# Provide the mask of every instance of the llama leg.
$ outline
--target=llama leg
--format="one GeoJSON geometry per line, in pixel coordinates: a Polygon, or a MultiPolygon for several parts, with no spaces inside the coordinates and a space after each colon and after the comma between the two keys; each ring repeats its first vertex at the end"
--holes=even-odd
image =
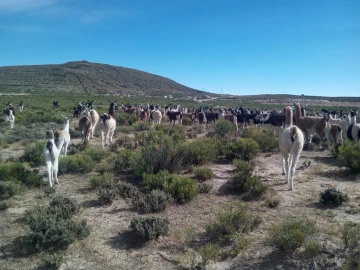
{"type": "Polygon", "coordinates": [[[116,129],[112,129],[110,132],[110,144],[112,144],[113,135],[115,130],[116,129]]]}
{"type": "Polygon", "coordinates": [[[105,141],[104,143],[105,136],[104,135],[104,131],[102,128],[101,133],[101,139],[103,149],[105,146],[105,141]]]}
{"type": "Polygon", "coordinates": [[[285,164],[285,156],[282,152],[281,154],[282,168],[282,176],[285,176],[286,175],[285,164]]]}
{"type": "Polygon", "coordinates": [[[58,176],[58,165],[55,165],[54,163],[53,174],[53,178],[55,183],[58,184],[59,184],[57,174],[58,176]]]}
{"type": "MultiPolygon", "coordinates": [[[[46,169],[48,178],[49,186],[52,187],[52,165],[51,161],[46,161],[46,169]]],[[[47,158],[46,156],[45,158],[47,158]]]]}
{"type": "Polygon", "coordinates": [[[289,190],[293,190],[293,180],[297,163],[298,163],[300,157],[300,153],[302,152],[297,152],[293,154],[291,158],[291,164],[290,173],[289,190]]]}
{"type": "Polygon", "coordinates": [[[70,142],[66,142],[66,144],[65,142],[63,148],[64,152],[64,156],[68,155],[67,154],[67,151],[69,143],[70,142]]]}
{"type": "Polygon", "coordinates": [[[285,166],[285,170],[286,180],[288,184],[289,182],[289,166],[290,158],[290,154],[286,154],[284,156],[285,166]]]}

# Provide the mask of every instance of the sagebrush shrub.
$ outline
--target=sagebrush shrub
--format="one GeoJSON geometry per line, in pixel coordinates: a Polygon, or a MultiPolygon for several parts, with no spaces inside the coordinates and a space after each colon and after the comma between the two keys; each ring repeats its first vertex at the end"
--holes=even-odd
{"type": "Polygon", "coordinates": [[[41,140],[34,143],[30,143],[25,145],[24,154],[19,159],[23,162],[29,162],[31,166],[35,167],[38,166],[45,164],[45,162],[43,154],[43,150],[46,143],[46,141],[45,140],[41,140]]]}
{"type": "Polygon", "coordinates": [[[224,119],[221,119],[216,123],[215,128],[215,135],[219,138],[227,138],[233,133],[236,131],[235,126],[232,122],[229,121],[224,119]]]}
{"type": "Polygon", "coordinates": [[[0,196],[7,196],[11,197],[18,194],[22,193],[24,191],[24,187],[21,182],[17,181],[0,181],[0,196]]]}
{"type": "Polygon", "coordinates": [[[251,214],[248,210],[247,206],[239,201],[237,201],[232,204],[225,205],[224,209],[218,212],[214,220],[205,225],[205,229],[210,238],[219,238],[223,236],[227,236],[235,234],[237,232],[241,233],[245,233],[253,230],[258,227],[262,220],[260,216],[251,214]]]}
{"type": "Polygon", "coordinates": [[[241,137],[244,138],[251,138],[255,140],[258,144],[261,152],[268,152],[278,148],[279,143],[277,138],[274,134],[272,130],[266,128],[260,127],[256,128],[252,127],[246,127],[242,132],[241,137]]]}
{"type": "Polygon", "coordinates": [[[76,238],[83,238],[89,235],[89,229],[86,220],[77,221],[71,219],[74,214],[78,212],[79,206],[76,200],[61,196],[56,196],[51,201],[48,206],[37,206],[27,210],[25,213],[25,218],[30,229],[30,233],[22,238],[18,243],[18,248],[28,251],[37,251],[48,248],[65,248],[71,244],[76,238]]]}
{"type": "Polygon", "coordinates": [[[206,269],[208,265],[211,260],[216,261],[219,255],[220,251],[220,246],[217,244],[208,243],[201,247],[200,247],[198,251],[201,257],[201,261],[200,265],[205,269],[206,269]]]}
{"type": "Polygon", "coordinates": [[[199,166],[205,165],[215,159],[218,153],[218,147],[216,139],[212,138],[202,138],[195,141],[189,142],[184,145],[184,161],[186,165],[194,165],[199,166]]]}
{"type": "Polygon", "coordinates": [[[214,176],[214,174],[211,169],[204,167],[194,167],[193,170],[194,175],[195,179],[196,179],[201,182],[208,181],[206,180],[211,180],[214,176]]]}
{"type": "Polygon", "coordinates": [[[98,197],[100,201],[107,204],[111,204],[118,196],[117,191],[113,189],[110,187],[106,187],[104,188],[99,188],[98,191],[98,197]]]}
{"type": "Polygon", "coordinates": [[[304,244],[306,240],[313,236],[317,231],[316,222],[302,217],[303,218],[290,218],[286,219],[279,223],[273,224],[270,226],[266,240],[268,244],[280,250],[288,252],[293,252],[304,244]]]}
{"type": "Polygon", "coordinates": [[[253,160],[260,151],[259,145],[258,144],[254,139],[250,138],[238,138],[235,142],[230,145],[230,150],[226,155],[225,157],[229,160],[238,159],[242,159],[246,161],[250,161],[253,160]]]}
{"type": "Polygon", "coordinates": [[[235,173],[232,177],[232,181],[233,189],[238,192],[242,193],[244,199],[254,199],[258,198],[264,194],[267,190],[268,186],[261,181],[258,177],[252,175],[253,166],[240,161],[235,163],[239,171],[235,173]]]}
{"type": "Polygon", "coordinates": [[[91,172],[91,171],[95,165],[95,161],[88,155],[82,154],[78,154],[71,156],[67,156],[63,158],[59,159],[59,174],[80,173],[87,173],[91,172]]]}
{"type": "Polygon", "coordinates": [[[341,205],[343,202],[347,202],[349,199],[347,194],[340,191],[335,188],[330,188],[320,193],[320,202],[324,204],[329,204],[337,206],[341,205]]]}
{"type": "Polygon", "coordinates": [[[205,182],[206,183],[198,183],[198,192],[201,193],[209,193],[210,191],[213,187],[213,185],[209,183],[205,182]]]}
{"type": "Polygon", "coordinates": [[[163,191],[159,190],[152,190],[150,193],[139,196],[134,200],[134,202],[138,209],[139,209],[145,212],[159,212],[165,210],[172,200],[171,201],[171,196],[163,191]]]}
{"type": "Polygon", "coordinates": [[[56,253],[52,254],[46,254],[43,260],[45,267],[49,268],[53,268],[58,269],[61,265],[63,261],[63,258],[61,254],[59,253],[56,253]]]}
{"type": "Polygon", "coordinates": [[[0,167],[0,181],[19,183],[21,183],[27,187],[38,187],[42,185],[43,183],[42,177],[36,173],[32,171],[26,169],[23,164],[19,163],[20,162],[17,162],[13,163],[9,163],[1,164],[0,167]]]}
{"type": "Polygon", "coordinates": [[[360,247],[360,223],[350,222],[352,221],[348,221],[343,225],[342,232],[342,239],[344,243],[345,247],[354,248],[360,247]]]}
{"type": "Polygon", "coordinates": [[[93,175],[91,176],[89,181],[91,186],[94,188],[103,188],[110,187],[113,185],[114,181],[114,175],[110,173],[103,173],[105,174],[97,175],[93,175]]]}
{"type": "Polygon", "coordinates": [[[117,171],[121,171],[131,169],[132,159],[136,155],[134,151],[130,149],[124,149],[120,151],[120,153],[115,157],[114,164],[114,170],[117,171]]]}
{"type": "Polygon", "coordinates": [[[175,172],[181,170],[183,167],[183,157],[184,159],[183,149],[180,144],[174,144],[170,137],[166,136],[163,136],[159,143],[152,143],[141,148],[141,150],[134,155],[131,160],[131,166],[136,176],[140,176],[144,173],[156,174],[161,170],[166,170],[170,172],[175,172]]]}
{"type": "Polygon", "coordinates": [[[356,174],[360,173],[360,142],[356,143],[355,143],[351,141],[344,141],[343,145],[338,147],[338,153],[337,158],[340,165],[349,168],[352,173],[356,174]]]}
{"type": "Polygon", "coordinates": [[[168,233],[169,229],[169,222],[168,218],[152,216],[149,217],[140,216],[132,218],[130,225],[130,227],[134,233],[144,239],[148,240],[155,239],[162,235],[166,235],[168,233]]]}

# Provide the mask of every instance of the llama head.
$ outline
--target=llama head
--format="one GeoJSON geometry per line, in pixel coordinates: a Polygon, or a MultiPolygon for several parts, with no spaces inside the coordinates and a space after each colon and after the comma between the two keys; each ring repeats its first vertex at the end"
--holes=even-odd
{"type": "Polygon", "coordinates": [[[46,133],[47,139],[54,139],[54,132],[51,130],[47,130],[46,133]]]}

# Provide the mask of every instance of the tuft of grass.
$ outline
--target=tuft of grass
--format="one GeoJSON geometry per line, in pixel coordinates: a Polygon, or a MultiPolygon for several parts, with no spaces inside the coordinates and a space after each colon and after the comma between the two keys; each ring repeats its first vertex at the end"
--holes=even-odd
{"type": "Polygon", "coordinates": [[[305,242],[308,239],[316,233],[317,229],[315,221],[310,220],[305,218],[288,218],[279,223],[273,224],[270,227],[266,241],[270,245],[280,250],[287,252],[293,252],[297,249],[301,247],[305,242]]]}
{"type": "Polygon", "coordinates": [[[208,181],[206,180],[211,180],[214,176],[214,174],[211,169],[204,167],[194,167],[193,170],[194,175],[195,179],[196,179],[201,182],[208,181]]]}

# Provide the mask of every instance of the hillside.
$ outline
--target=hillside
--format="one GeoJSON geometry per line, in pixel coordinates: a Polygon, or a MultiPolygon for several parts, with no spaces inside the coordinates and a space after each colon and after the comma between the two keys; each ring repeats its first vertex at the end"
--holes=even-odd
{"type": "Polygon", "coordinates": [[[190,88],[180,84],[170,79],[138,70],[105,64],[93,63],[85,61],[69,62],[64,64],[44,65],[12,66],[0,67],[0,92],[23,92],[27,93],[31,92],[56,93],[70,92],[75,93],[96,93],[127,94],[174,95],[191,96],[204,94],[205,92],[190,88]]]}

